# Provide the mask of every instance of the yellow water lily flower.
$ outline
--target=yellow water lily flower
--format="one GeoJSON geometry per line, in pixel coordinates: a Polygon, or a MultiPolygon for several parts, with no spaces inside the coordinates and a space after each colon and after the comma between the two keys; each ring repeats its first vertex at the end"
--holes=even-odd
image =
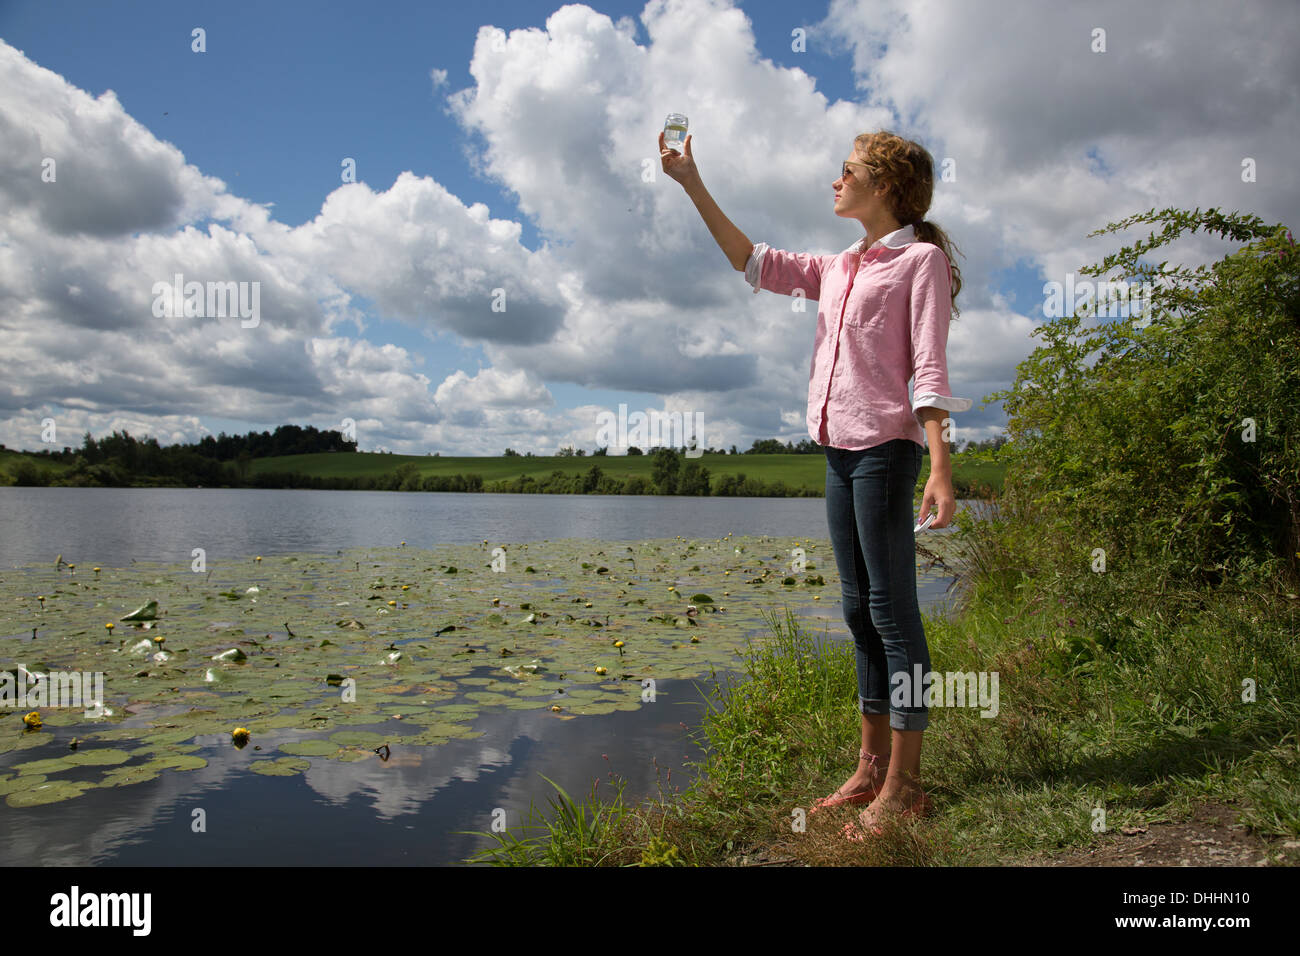
{"type": "Polygon", "coordinates": [[[607,673],[607,669],[602,666],[597,666],[595,669],[595,673],[602,676],[607,673]]]}
{"type": "Polygon", "coordinates": [[[115,625],[113,622],[109,622],[104,625],[110,632],[114,629],[115,625]]]}
{"type": "Polygon", "coordinates": [[[30,729],[40,729],[42,726],[42,720],[38,711],[32,711],[24,716],[23,721],[26,727],[30,729]]]}
{"type": "Polygon", "coordinates": [[[232,732],[232,738],[235,743],[240,744],[247,743],[251,736],[250,732],[246,728],[238,727],[232,732]]]}

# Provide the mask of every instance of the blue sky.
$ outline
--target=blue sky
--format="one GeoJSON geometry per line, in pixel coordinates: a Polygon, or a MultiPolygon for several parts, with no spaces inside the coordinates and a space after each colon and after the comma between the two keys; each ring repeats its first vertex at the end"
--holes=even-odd
{"type": "MultiPolygon", "coordinates": [[[[829,185],[856,132],[890,128],[957,162],[958,182],[938,185],[932,213],[965,251],[962,313],[948,340],[952,392],[978,403],[959,423],[968,438],[990,437],[1005,423],[997,406],[979,409],[984,394],[1009,384],[1041,318],[1042,286],[1110,249],[1084,235],[1109,220],[1152,207],[1224,205],[1290,223],[1296,210],[1294,106],[1296,74],[1278,18],[1297,24],[1294,6],[1261,2],[1224,12],[1211,5],[1152,4],[1135,13],[1119,2],[1055,11],[1024,3],[939,5],[946,15],[917,19],[906,4],[673,1],[561,4],[7,2],[0,6],[0,36],[9,52],[0,104],[0,169],[11,190],[0,227],[5,342],[0,357],[0,440],[10,447],[41,448],[41,421],[55,418],[61,445],[120,428],[173,441],[292,422],[328,427],[356,419],[361,448],[463,455],[595,445],[593,415],[618,406],[704,411],[707,444],[748,446],[755,438],[801,439],[814,316],[796,320],[780,297],[750,294],[675,183],[637,176],[668,110],[688,112],[705,185],[750,239],[793,250],[839,252],[861,232],[829,211],[829,185]],[[139,306],[153,282],[200,262],[227,279],[259,278],[277,319],[240,337],[228,324],[148,326],[139,306]],[[21,183],[52,150],[67,189],[42,191],[21,183]],[[499,285],[515,296],[504,317],[483,313],[482,295],[499,285]],[[1260,158],[1260,181],[1244,185],[1236,171],[1242,155],[1260,158]],[[1109,50],[1088,50],[1089,30],[1106,26],[1109,50]],[[360,186],[340,180],[343,159],[354,159],[360,186]],[[205,30],[205,52],[192,50],[193,28],[205,30]],[[794,29],[806,31],[806,50],[791,50],[794,29]],[[1248,63],[1232,53],[1239,42],[1257,51],[1248,63]],[[496,49],[485,26],[505,30],[496,49]]],[[[1190,258],[1223,254],[1192,242],[1190,258]]]]}

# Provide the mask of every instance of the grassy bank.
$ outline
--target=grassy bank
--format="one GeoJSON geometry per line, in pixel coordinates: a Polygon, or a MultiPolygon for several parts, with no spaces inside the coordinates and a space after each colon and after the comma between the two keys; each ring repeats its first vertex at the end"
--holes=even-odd
{"type": "Polygon", "coordinates": [[[883,837],[863,845],[844,842],[838,834],[853,808],[817,812],[799,828],[800,812],[844,782],[857,761],[858,727],[851,646],[845,641],[820,641],[798,628],[792,615],[772,615],[770,639],[748,650],[745,684],[715,693],[716,709],[703,721],[698,775],[688,790],[632,806],[617,795],[579,800],[558,792],[549,809],[535,809],[523,827],[486,839],[480,861],[519,865],[724,865],[745,856],[816,865],[985,865],[1024,862],[1091,844],[1122,828],[1184,818],[1207,799],[1234,804],[1242,822],[1263,835],[1300,836],[1300,600],[1282,586],[1233,591],[1151,590],[1148,574],[1117,569],[1084,577],[1017,569],[991,526],[968,524],[960,532],[967,548],[962,606],[948,618],[926,616],[926,629],[934,671],[988,671],[1000,674],[998,713],[981,718],[978,708],[933,708],[923,750],[922,779],[936,810],[927,820],[888,828],[883,837]],[[1255,700],[1243,700],[1245,681],[1253,682],[1255,700]],[[1103,808],[1105,831],[1093,830],[1103,808]]]}

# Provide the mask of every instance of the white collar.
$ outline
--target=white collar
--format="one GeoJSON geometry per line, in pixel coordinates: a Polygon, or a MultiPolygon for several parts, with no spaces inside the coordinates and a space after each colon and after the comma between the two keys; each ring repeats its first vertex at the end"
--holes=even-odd
{"type": "Polygon", "coordinates": [[[859,253],[870,250],[882,245],[891,248],[900,248],[916,241],[914,226],[908,224],[880,238],[864,249],[865,236],[843,251],[859,253]]]}

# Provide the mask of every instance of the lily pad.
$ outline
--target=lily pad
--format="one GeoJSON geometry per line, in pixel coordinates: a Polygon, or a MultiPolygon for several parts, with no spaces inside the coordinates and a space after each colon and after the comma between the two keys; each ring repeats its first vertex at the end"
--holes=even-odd
{"type": "Polygon", "coordinates": [[[154,621],[157,617],[158,602],[155,600],[151,600],[120,619],[124,622],[147,621],[154,621]]]}
{"type": "Polygon", "coordinates": [[[342,731],[331,735],[330,740],[341,747],[353,746],[374,748],[382,745],[392,739],[386,735],[373,732],[361,731],[342,731]]]}
{"type": "Polygon", "coordinates": [[[256,773],[271,776],[293,776],[301,773],[311,766],[310,761],[294,757],[282,757],[271,760],[258,760],[252,764],[251,770],[256,773]]]}
{"type": "Polygon", "coordinates": [[[0,780],[0,796],[23,790],[29,789],[45,782],[47,777],[41,774],[28,774],[15,777],[7,776],[0,780]]]}
{"type": "Polygon", "coordinates": [[[54,740],[54,735],[47,733],[20,730],[15,733],[0,733],[0,754],[12,751],[31,749],[50,743],[54,740]]]}
{"type": "Polygon", "coordinates": [[[340,748],[337,744],[329,741],[316,739],[308,739],[279,745],[279,749],[284,753],[301,756],[334,756],[340,748]]]}
{"type": "Polygon", "coordinates": [[[6,798],[7,805],[15,808],[28,807],[59,802],[76,797],[86,790],[98,785],[93,781],[47,781],[29,789],[20,790],[9,793],[6,798]]]}

